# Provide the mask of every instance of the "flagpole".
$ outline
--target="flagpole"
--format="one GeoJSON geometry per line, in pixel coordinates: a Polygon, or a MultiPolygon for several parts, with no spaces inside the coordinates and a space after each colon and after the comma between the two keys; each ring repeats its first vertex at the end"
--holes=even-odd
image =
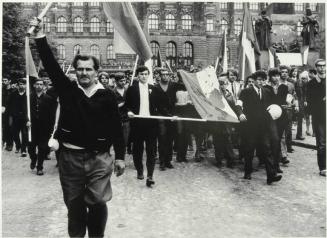
{"type": "Polygon", "coordinates": [[[139,58],[139,55],[136,55],[136,58],[133,70],[132,77],[130,84],[130,87],[132,85],[136,71],[137,66],[139,58]]]}
{"type": "MultiPolygon", "coordinates": [[[[242,65],[241,64],[242,68],[241,76],[240,80],[244,82],[245,80],[245,51],[243,46],[242,49],[242,63],[241,61],[242,65]]],[[[241,41],[243,41],[244,35],[245,34],[246,34],[244,31],[244,26],[242,30],[243,32],[241,41]]],[[[243,44],[243,42],[240,43],[243,44]]]]}
{"type": "Polygon", "coordinates": [[[170,66],[167,61],[167,59],[165,62],[169,69],[172,74],[173,72],[170,66]]]}
{"type": "MultiPolygon", "coordinates": [[[[46,6],[42,11],[37,18],[40,21],[42,21],[42,19],[50,8],[53,3],[54,2],[48,2],[46,6]]],[[[29,36],[32,34],[35,29],[35,26],[31,26],[27,33],[28,37],[29,36]]]]}
{"type": "MultiPolygon", "coordinates": [[[[30,87],[29,76],[27,73],[26,78],[26,88],[27,104],[27,117],[29,122],[31,123],[30,104],[30,87]]],[[[31,124],[28,128],[28,141],[31,142],[31,124]]]]}
{"type": "Polygon", "coordinates": [[[157,116],[146,116],[138,115],[134,115],[134,118],[152,119],[171,120],[174,120],[179,121],[183,120],[184,121],[198,121],[205,122],[208,120],[204,119],[192,118],[176,117],[157,116]]]}
{"type": "Polygon", "coordinates": [[[72,65],[70,64],[65,74],[65,75],[69,75],[68,74],[70,71],[72,65]]]}

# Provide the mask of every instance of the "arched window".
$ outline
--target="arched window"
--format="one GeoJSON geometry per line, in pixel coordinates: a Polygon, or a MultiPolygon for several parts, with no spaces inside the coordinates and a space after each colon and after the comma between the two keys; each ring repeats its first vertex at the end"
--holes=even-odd
{"type": "MultiPolygon", "coordinates": [[[[152,53],[153,57],[152,55],[153,65],[154,65],[158,66],[158,51],[160,50],[159,45],[157,42],[152,41],[150,44],[152,53]]],[[[161,60],[163,60],[162,58],[161,60]]]]}
{"type": "Polygon", "coordinates": [[[67,5],[67,3],[65,2],[59,2],[56,4],[60,7],[66,7],[67,5]]]}
{"type": "Polygon", "coordinates": [[[166,29],[169,30],[175,30],[175,18],[172,14],[168,14],[167,16],[166,14],[166,29]]]}
{"type": "Polygon", "coordinates": [[[73,6],[79,6],[77,7],[83,6],[83,2],[73,2],[73,6]]]}
{"type": "Polygon", "coordinates": [[[243,9],[243,3],[240,3],[234,2],[234,8],[235,10],[239,10],[243,9]]]}
{"type": "Polygon", "coordinates": [[[237,35],[239,35],[242,29],[242,21],[239,19],[238,18],[235,22],[234,27],[234,33],[237,35]]]}
{"type": "Polygon", "coordinates": [[[57,50],[59,59],[65,59],[65,46],[63,45],[58,45],[57,50]]]}
{"type": "Polygon", "coordinates": [[[78,44],[74,46],[73,50],[74,56],[78,54],[81,54],[82,50],[82,47],[78,44]]]}
{"type": "Polygon", "coordinates": [[[100,22],[98,18],[97,17],[93,17],[92,19],[91,17],[90,26],[90,32],[100,32],[100,22]]]}
{"type": "Polygon", "coordinates": [[[114,28],[112,24],[109,20],[107,20],[106,25],[106,29],[107,33],[113,33],[114,32],[114,28]]]}
{"type": "Polygon", "coordinates": [[[90,6],[93,7],[98,7],[99,6],[99,2],[89,2],[90,6]]]}
{"type": "Polygon", "coordinates": [[[92,45],[90,49],[90,54],[94,56],[98,59],[100,58],[99,47],[98,45],[92,45]]]}
{"type": "Polygon", "coordinates": [[[193,45],[191,43],[187,42],[185,42],[183,46],[183,55],[182,53],[184,60],[184,66],[189,66],[193,64],[193,45]]]}
{"type": "Polygon", "coordinates": [[[34,2],[25,2],[24,5],[27,6],[33,6],[34,4],[34,2]]]}
{"type": "Polygon", "coordinates": [[[302,28],[303,30],[303,24],[302,26],[301,21],[298,21],[297,24],[297,29],[296,27],[297,31],[297,35],[300,36],[301,36],[302,28]]]}
{"type": "Polygon", "coordinates": [[[49,31],[50,33],[50,28],[51,24],[50,23],[50,19],[48,17],[44,16],[42,20],[43,26],[43,31],[48,33],[49,31]]]}
{"type": "Polygon", "coordinates": [[[148,23],[148,27],[150,31],[150,29],[157,30],[158,30],[159,26],[158,28],[159,23],[158,16],[155,14],[151,14],[150,16],[149,14],[148,23]]]}
{"type": "Polygon", "coordinates": [[[226,10],[228,7],[227,2],[223,3],[219,3],[219,8],[223,10],[226,10]]]}
{"type": "Polygon", "coordinates": [[[211,16],[207,18],[206,21],[206,31],[212,32],[213,30],[214,32],[214,20],[212,16],[211,16]]]}
{"type": "Polygon", "coordinates": [[[259,10],[259,6],[258,3],[249,3],[249,9],[252,10],[259,10]]]}
{"type": "Polygon", "coordinates": [[[191,30],[192,28],[192,20],[191,16],[187,14],[188,15],[183,15],[182,18],[182,29],[185,30],[191,30]]]}
{"type": "Polygon", "coordinates": [[[57,20],[57,32],[67,32],[67,27],[66,20],[65,18],[61,16],[61,18],[60,16],[57,20]]]}
{"type": "Polygon", "coordinates": [[[219,33],[221,34],[225,33],[224,32],[225,29],[227,32],[228,28],[228,24],[227,20],[223,19],[220,21],[219,33]]]}
{"type": "Polygon", "coordinates": [[[310,3],[309,6],[309,8],[313,11],[317,11],[317,3],[310,3]]]}
{"type": "Polygon", "coordinates": [[[294,6],[295,9],[294,10],[298,12],[303,12],[304,10],[303,3],[295,3],[294,6]]]}
{"type": "Polygon", "coordinates": [[[107,60],[114,59],[115,57],[113,50],[113,45],[108,45],[107,50],[107,60]]]}
{"type": "Polygon", "coordinates": [[[74,17],[73,24],[73,31],[76,32],[83,32],[83,19],[80,17],[76,17],[75,19],[74,17]]]}
{"type": "Polygon", "coordinates": [[[176,44],[173,42],[168,42],[166,46],[166,58],[168,62],[168,63],[171,67],[175,67],[176,65],[176,44]]]}

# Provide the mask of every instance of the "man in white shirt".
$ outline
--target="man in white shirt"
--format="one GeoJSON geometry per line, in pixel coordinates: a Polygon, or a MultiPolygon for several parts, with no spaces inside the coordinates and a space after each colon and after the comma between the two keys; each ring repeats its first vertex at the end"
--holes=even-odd
{"type": "Polygon", "coordinates": [[[154,184],[153,175],[155,164],[155,154],[157,130],[157,121],[152,119],[140,118],[133,118],[136,115],[140,115],[146,117],[148,117],[155,114],[155,108],[152,95],[153,85],[148,85],[149,70],[146,66],[141,66],[135,71],[138,78],[138,82],[129,87],[126,94],[126,105],[128,112],[128,116],[133,119],[130,121],[131,133],[131,139],[133,143],[133,159],[135,167],[137,171],[137,179],[144,180],[143,169],[143,162],[142,162],[144,147],[144,142],[147,158],[146,164],[147,170],[147,177],[146,184],[149,188],[154,184]]]}

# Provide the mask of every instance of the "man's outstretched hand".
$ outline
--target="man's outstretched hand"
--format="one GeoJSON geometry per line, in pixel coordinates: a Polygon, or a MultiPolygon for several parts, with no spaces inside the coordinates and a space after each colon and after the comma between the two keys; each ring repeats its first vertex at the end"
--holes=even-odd
{"type": "Polygon", "coordinates": [[[43,37],[44,35],[41,25],[41,21],[38,18],[34,17],[30,22],[30,27],[34,27],[34,31],[30,34],[31,37],[40,38],[38,37],[43,37]]]}

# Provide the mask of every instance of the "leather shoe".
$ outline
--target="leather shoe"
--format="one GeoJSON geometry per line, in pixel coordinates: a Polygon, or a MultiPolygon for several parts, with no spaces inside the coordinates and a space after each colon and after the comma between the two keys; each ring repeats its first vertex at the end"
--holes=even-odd
{"type": "Polygon", "coordinates": [[[270,185],[273,183],[271,182],[276,182],[281,180],[282,176],[281,175],[277,175],[273,177],[268,177],[267,180],[267,184],[270,185]]]}
{"type": "Polygon", "coordinates": [[[183,162],[187,163],[188,161],[184,158],[185,159],[179,158],[177,158],[176,161],[180,163],[183,162]]]}
{"type": "Polygon", "coordinates": [[[245,174],[243,178],[249,180],[251,180],[252,179],[250,174],[245,174]]]}
{"type": "Polygon", "coordinates": [[[161,171],[165,171],[166,169],[164,164],[160,164],[159,169],[161,171]]]}
{"type": "Polygon", "coordinates": [[[38,170],[36,174],[39,176],[45,175],[44,174],[44,172],[42,170],[38,170]]]}
{"type": "Polygon", "coordinates": [[[321,170],[319,174],[321,176],[327,177],[326,176],[326,170],[321,170]]]}
{"type": "Polygon", "coordinates": [[[144,179],[144,175],[142,174],[137,174],[137,179],[142,180],[144,179]]]}
{"type": "Polygon", "coordinates": [[[284,164],[284,165],[289,163],[290,161],[286,158],[288,157],[283,157],[281,160],[282,164],[284,164]]]}
{"type": "Polygon", "coordinates": [[[294,151],[294,149],[292,148],[288,148],[287,151],[289,153],[293,153],[294,151]]]}
{"type": "Polygon", "coordinates": [[[35,163],[31,162],[30,165],[30,169],[33,170],[35,169],[36,165],[35,163]]]}
{"type": "Polygon", "coordinates": [[[283,171],[279,168],[275,171],[277,171],[277,173],[283,173],[283,171]]]}
{"type": "Polygon", "coordinates": [[[298,136],[297,135],[296,140],[303,140],[306,139],[302,136],[298,136]]]}
{"type": "Polygon", "coordinates": [[[174,168],[172,164],[170,162],[166,164],[165,167],[171,169],[173,169],[174,168]]]}
{"type": "Polygon", "coordinates": [[[146,186],[149,187],[150,187],[155,184],[155,183],[152,178],[147,178],[146,181],[146,186]]]}
{"type": "Polygon", "coordinates": [[[22,152],[21,157],[26,157],[27,155],[27,153],[26,152],[22,152]]]}

